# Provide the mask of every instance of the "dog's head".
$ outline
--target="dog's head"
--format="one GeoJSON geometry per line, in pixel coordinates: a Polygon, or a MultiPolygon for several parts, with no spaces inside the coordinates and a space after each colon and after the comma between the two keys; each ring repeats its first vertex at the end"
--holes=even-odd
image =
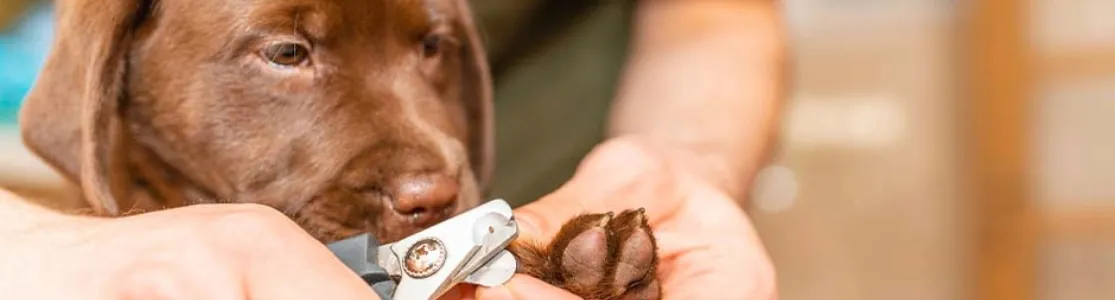
{"type": "Polygon", "coordinates": [[[90,205],[101,214],[118,214],[134,205],[127,195],[136,172],[134,154],[143,153],[151,158],[141,163],[157,165],[156,177],[185,184],[218,201],[262,203],[291,215],[319,239],[330,240],[369,230],[386,240],[396,239],[478,204],[492,170],[491,93],[486,59],[466,0],[117,0],[67,0],[57,2],[57,34],[53,49],[22,111],[21,122],[25,144],[59,171],[80,184],[90,205]]]}

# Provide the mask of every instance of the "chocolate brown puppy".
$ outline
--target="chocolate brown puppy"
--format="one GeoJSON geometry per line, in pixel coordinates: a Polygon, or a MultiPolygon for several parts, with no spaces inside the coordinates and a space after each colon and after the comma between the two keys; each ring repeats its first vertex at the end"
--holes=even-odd
{"type": "MultiPolygon", "coordinates": [[[[493,168],[491,86],[483,48],[464,0],[123,0],[58,0],[56,39],[48,59],[20,115],[25,144],[67,178],[80,185],[93,213],[114,216],[201,203],[261,203],[283,212],[324,243],[368,231],[386,242],[394,241],[479,204],[493,168]]],[[[522,271],[587,297],[602,299],[657,299],[655,243],[640,209],[611,214],[594,214],[573,218],[550,243],[518,242],[511,249],[522,258],[522,271]]]]}

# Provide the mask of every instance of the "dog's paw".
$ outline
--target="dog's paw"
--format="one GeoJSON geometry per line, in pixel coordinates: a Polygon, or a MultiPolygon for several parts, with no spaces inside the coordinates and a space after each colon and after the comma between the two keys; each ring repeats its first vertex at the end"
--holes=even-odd
{"type": "Polygon", "coordinates": [[[616,214],[611,213],[582,215],[567,221],[549,245],[513,244],[510,249],[520,259],[519,272],[535,277],[587,299],[617,299],[630,300],[660,299],[660,288],[656,277],[657,265],[657,248],[655,239],[645,218],[643,209],[632,209],[616,214]]]}

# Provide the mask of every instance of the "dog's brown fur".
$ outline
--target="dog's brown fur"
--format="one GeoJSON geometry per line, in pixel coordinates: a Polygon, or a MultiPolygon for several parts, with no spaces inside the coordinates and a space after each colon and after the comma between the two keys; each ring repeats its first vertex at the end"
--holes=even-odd
{"type": "MultiPolygon", "coordinates": [[[[478,204],[493,170],[491,85],[484,51],[465,0],[227,0],[65,0],[57,2],[58,30],[53,50],[21,113],[23,135],[27,146],[81,188],[94,213],[113,216],[200,203],[233,202],[263,203],[285,213],[324,243],[365,231],[389,243],[478,204]]],[[[511,249],[522,258],[522,271],[590,298],[656,299],[654,241],[640,209],[618,215],[589,215],[571,220],[550,245],[515,244],[511,249]]]]}

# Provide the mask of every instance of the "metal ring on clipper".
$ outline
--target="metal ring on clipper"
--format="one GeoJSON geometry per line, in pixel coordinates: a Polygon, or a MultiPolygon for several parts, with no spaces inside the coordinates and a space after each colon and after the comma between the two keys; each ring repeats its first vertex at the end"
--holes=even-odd
{"type": "Polygon", "coordinates": [[[403,269],[410,277],[417,278],[424,278],[432,275],[442,268],[445,262],[448,251],[443,242],[436,238],[430,237],[415,242],[407,251],[404,260],[403,269]]]}

